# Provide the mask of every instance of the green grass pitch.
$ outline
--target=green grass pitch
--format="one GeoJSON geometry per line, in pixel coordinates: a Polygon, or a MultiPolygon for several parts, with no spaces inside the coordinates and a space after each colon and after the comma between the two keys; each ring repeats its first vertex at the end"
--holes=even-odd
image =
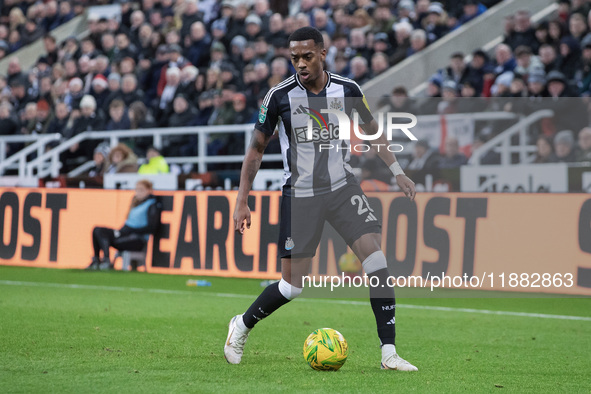
{"type": "Polygon", "coordinates": [[[209,278],[213,286],[194,288],[184,286],[188,277],[115,272],[93,272],[7,267],[0,268],[0,392],[71,393],[96,392],[121,393],[144,392],[369,392],[589,392],[591,377],[591,298],[401,298],[397,311],[397,348],[400,355],[419,367],[418,374],[379,370],[380,353],[371,307],[358,301],[349,304],[330,300],[297,299],[257,326],[249,338],[242,365],[228,365],[222,356],[229,318],[244,310],[261,290],[258,280],[209,278]],[[346,364],[337,372],[313,371],[302,358],[303,340],[319,326],[338,329],[348,341],[350,353],[346,364]],[[455,309],[468,308],[541,314],[579,316],[587,319],[572,320],[545,318],[528,315],[484,314],[455,309]],[[444,306],[452,309],[420,309],[415,306],[444,306]]]}

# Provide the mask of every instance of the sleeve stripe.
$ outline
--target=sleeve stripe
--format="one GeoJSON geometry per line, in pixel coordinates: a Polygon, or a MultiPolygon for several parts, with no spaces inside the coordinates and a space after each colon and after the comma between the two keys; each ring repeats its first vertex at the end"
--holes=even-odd
{"type": "Polygon", "coordinates": [[[294,76],[291,76],[291,77],[280,83],[274,87],[270,89],[268,93],[266,95],[263,101],[263,106],[268,107],[271,98],[274,92],[281,89],[294,82],[294,76]]]}
{"type": "Polygon", "coordinates": [[[363,97],[364,94],[361,88],[354,80],[340,76],[341,75],[332,74],[332,78],[342,82],[350,83],[355,85],[363,97]]]}

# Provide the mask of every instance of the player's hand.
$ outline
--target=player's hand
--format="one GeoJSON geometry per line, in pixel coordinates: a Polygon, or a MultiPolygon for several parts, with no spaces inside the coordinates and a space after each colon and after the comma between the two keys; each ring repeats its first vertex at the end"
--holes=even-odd
{"type": "Polygon", "coordinates": [[[401,175],[396,176],[396,180],[397,184],[405,194],[408,198],[409,197],[413,202],[416,194],[415,185],[415,183],[405,175],[401,174],[401,175]]]}
{"type": "Polygon", "coordinates": [[[249,229],[251,225],[251,215],[250,210],[247,203],[237,203],[234,213],[233,217],[234,219],[235,231],[239,231],[239,232],[244,235],[245,227],[249,229]]]}

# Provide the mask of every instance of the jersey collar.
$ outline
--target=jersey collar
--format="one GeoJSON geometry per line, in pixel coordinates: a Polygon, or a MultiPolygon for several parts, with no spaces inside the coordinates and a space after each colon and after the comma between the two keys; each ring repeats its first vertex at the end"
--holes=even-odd
{"type": "MultiPolygon", "coordinates": [[[[324,72],[327,74],[327,80],[326,84],[323,89],[323,90],[328,89],[331,83],[331,74],[330,72],[325,70],[324,72]]],[[[299,74],[296,73],[295,76],[296,81],[299,86],[302,90],[307,91],[307,90],[301,82],[299,78],[299,74]]]]}

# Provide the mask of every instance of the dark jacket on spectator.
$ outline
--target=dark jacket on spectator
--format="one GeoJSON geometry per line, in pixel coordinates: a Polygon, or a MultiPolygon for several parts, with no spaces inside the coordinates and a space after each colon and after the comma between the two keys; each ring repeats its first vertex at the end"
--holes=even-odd
{"type": "Polygon", "coordinates": [[[569,81],[573,79],[577,71],[581,66],[581,53],[580,46],[578,42],[575,38],[569,36],[565,37],[561,40],[561,44],[564,44],[568,45],[570,52],[566,57],[559,56],[557,65],[559,70],[564,74],[569,81]]]}
{"type": "Polygon", "coordinates": [[[129,130],[131,127],[130,120],[127,111],[124,111],[123,115],[120,121],[116,122],[112,119],[110,119],[106,125],[105,130],[111,131],[112,130],[129,130]]]}
{"type": "Polygon", "coordinates": [[[190,46],[186,51],[187,58],[191,63],[197,67],[205,67],[209,61],[210,55],[211,38],[207,34],[202,40],[198,41],[192,41],[190,46]]]}
{"type": "Polygon", "coordinates": [[[66,119],[61,120],[56,117],[52,119],[48,126],[46,131],[48,134],[57,133],[64,135],[67,129],[67,125],[69,120],[69,118],[64,118],[66,119]]]}
{"type": "Polygon", "coordinates": [[[531,48],[533,53],[537,53],[539,48],[539,43],[535,35],[535,29],[531,28],[524,32],[519,32],[513,31],[507,36],[505,36],[504,43],[510,46],[513,51],[519,46],[525,46],[531,48]]]}

